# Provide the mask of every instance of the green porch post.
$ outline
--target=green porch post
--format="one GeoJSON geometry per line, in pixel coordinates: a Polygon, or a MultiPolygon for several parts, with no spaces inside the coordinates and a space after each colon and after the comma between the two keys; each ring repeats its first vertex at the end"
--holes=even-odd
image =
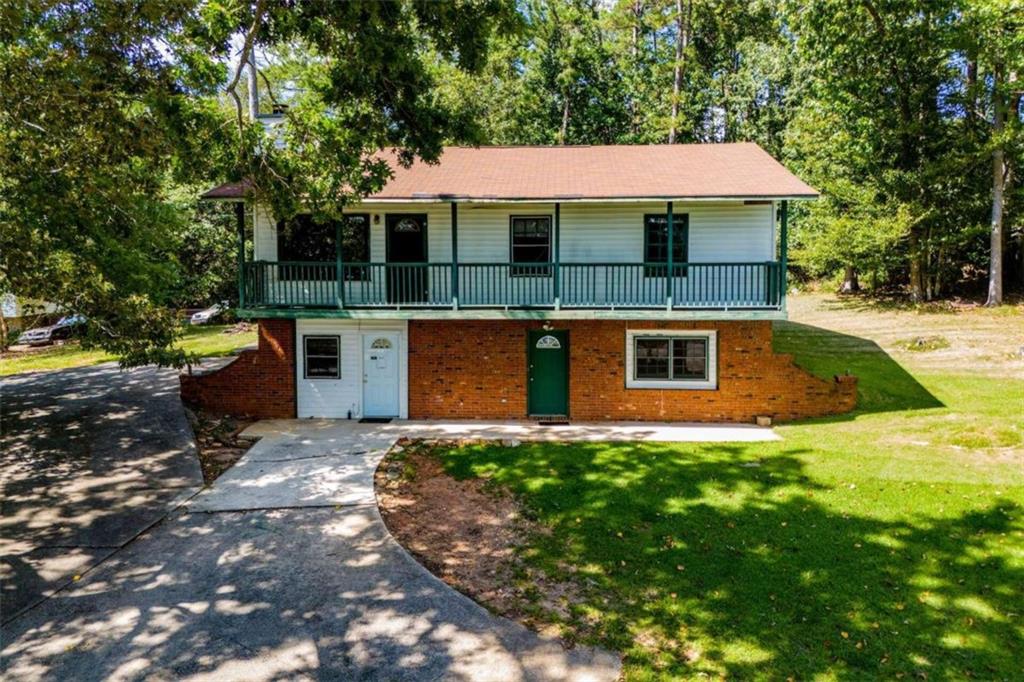
{"type": "Polygon", "coordinates": [[[780,271],[779,275],[780,295],[779,303],[781,308],[785,309],[787,282],[788,254],[788,201],[784,200],[781,203],[780,238],[780,271]]]}
{"type": "Polygon", "coordinates": [[[673,202],[667,202],[667,234],[668,243],[667,248],[666,299],[667,310],[671,311],[673,306],[674,242],[674,227],[673,202]]]}
{"type": "Polygon", "coordinates": [[[559,266],[560,258],[560,203],[555,202],[554,227],[553,254],[553,275],[554,279],[553,284],[554,306],[556,310],[560,310],[560,270],[559,266]]]}
{"type": "Polygon", "coordinates": [[[458,310],[459,304],[459,288],[458,255],[457,230],[458,226],[458,205],[454,200],[451,204],[451,265],[452,271],[451,275],[452,287],[452,306],[454,310],[458,310]]]}
{"type": "Polygon", "coordinates": [[[244,202],[236,202],[235,207],[237,234],[238,284],[238,305],[239,309],[244,308],[245,302],[245,209],[244,202]]]}
{"type": "Polygon", "coordinates": [[[345,287],[344,272],[343,249],[343,234],[344,218],[337,221],[335,233],[336,243],[336,285],[337,289],[336,302],[339,309],[344,309],[345,305],[345,287]]]}

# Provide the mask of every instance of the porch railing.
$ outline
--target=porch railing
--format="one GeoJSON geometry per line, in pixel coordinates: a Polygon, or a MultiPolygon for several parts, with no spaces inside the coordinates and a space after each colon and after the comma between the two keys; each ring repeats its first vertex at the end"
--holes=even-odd
{"type": "MultiPolygon", "coordinates": [[[[664,263],[458,263],[458,308],[605,309],[609,308],[648,309],[669,308],[668,266],[664,263]]],[[[335,262],[279,262],[255,261],[244,264],[245,301],[251,307],[372,308],[454,308],[456,298],[451,263],[343,263],[341,279],[335,262]]],[[[779,262],[748,263],[673,263],[671,308],[676,310],[699,309],[775,309],[782,304],[782,268],[779,262]]]]}

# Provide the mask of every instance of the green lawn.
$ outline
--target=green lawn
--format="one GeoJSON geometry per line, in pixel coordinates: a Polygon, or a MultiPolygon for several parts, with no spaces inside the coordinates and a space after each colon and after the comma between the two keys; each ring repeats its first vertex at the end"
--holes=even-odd
{"type": "MultiPolygon", "coordinates": [[[[1013,359],[984,373],[951,353],[947,371],[936,371],[934,362],[897,361],[872,341],[794,322],[777,325],[776,349],[794,354],[802,365],[823,376],[847,370],[861,378],[859,410],[852,415],[778,427],[782,442],[767,444],[535,444],[516,447],[472,446],[446,452],[443,462],[454,477],[484,476],[516,493],[543,528],[520,552],[527,564],[557,578],[579,582],[584,595],[561,625],[566,635],[624,652],[627,680],[727,677],[741,679],[1022,678],[1024,663],[1024,386],[1013,359]]],[[[1020,342],[1021,316],[998,323],[1010,344],[1020,342]]],[[[911,337],[915,320],[909,313],[904,321],[911,337]]],[[[952,326],[971,324],[969,315],[952,326]]]]}
{"type": "MultiPolygon", "coordinates": [[[[0,360],[0,376],[33,371],[51,370],[91,365],[117,359],[101,350],[83,350],[76,342],[63,345],[50,347],[37,351],[16,354],[7,352],[0,360]]],[[[206,326],[187,327],[179,345],[185,350],[198,353],[204,357],[214,357],[228,355],[240,348],[256,343],[256,331],[237,334],[224,334],[229,325],[212,325],[206,326]]]]}

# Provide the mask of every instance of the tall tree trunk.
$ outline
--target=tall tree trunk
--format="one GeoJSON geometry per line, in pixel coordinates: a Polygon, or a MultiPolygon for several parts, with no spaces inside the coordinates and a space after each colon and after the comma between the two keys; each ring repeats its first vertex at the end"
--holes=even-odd
{"type": "Polygon", "coordinates": [[[920,247],[920,237],[916,227],[911,228],[909,239],[909,287],[911,300],[915,302],[921,302],[925,296],[923,276],[922,257],[920,247]]]}
{"type": "Polygon", "coordinates": [[[990,258],[987,306],[1000,306],[1003,301],[1003,224],[1004,194],[1006,174],[1005,154],[1002,137],[1005,128],[1006,110],[1006,99],[1002,89],[1004,85],[1002,81],[1004,65],[998,62],[994,67],[992,76],[993,118],[993,137],[997,138],[997,143],[992,153],[992,193],[990,239],[990,258]]]}
{"type": "Polygon", "coordinates": [[[634,60],[639,56],[639,41],[641,29],[641,25],[643,10],[643,4],[642,0],[634,0],[632,7],[633,19],[631,41],[631,55],[634,60]]]}
{"type": "Polygon", "coordinates": [[[855,267],[851,265],[846,265],[844,271],[844,278],[839,293],[844,294],[855,293],[860,291],[858,276],[855,267]]]}
{"type": "Polygon", "coordinates": [[[567,92],[563,92],[563,103],[562,120],[558,137],[558,145],[566,145],[567,134],[570,116],[570,104],[569,97],[567,92]]]}
{"type": "Polygon", "coordinates": [[[684,13],[684,0],[676,0],[677,20],[677,33],[675,51],[675,60],[673,78],[673,89],[671,107],[671,120],[668,141],[671,145],[676,142],[679,119],[679,107],[682,83],[682,75],[684,54],[689,42],[689,23],[690,0],[686,2],[686,12],[684,13]]]}

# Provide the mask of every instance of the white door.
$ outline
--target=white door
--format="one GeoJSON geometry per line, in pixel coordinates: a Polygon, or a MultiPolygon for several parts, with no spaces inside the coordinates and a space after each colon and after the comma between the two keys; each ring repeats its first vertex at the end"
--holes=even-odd
{"type": "Polygon", "coordinates": [[[399,335],[393,331],[363,334],[363,417],[394,417],[399,415],[399,335]]]}

